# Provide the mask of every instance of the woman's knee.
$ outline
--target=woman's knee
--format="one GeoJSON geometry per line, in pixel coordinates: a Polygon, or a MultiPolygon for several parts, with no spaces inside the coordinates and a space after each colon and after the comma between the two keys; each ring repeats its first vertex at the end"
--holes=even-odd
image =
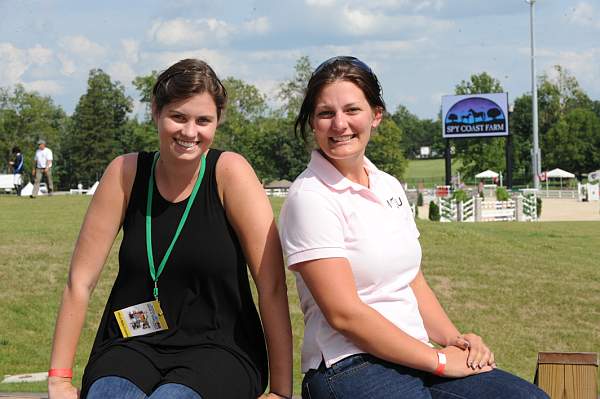
{"type": "Polygon", "coordinates": [[[167,383],[162,385],[161,385],[150,395],[148,399],[203,399],[197,392],[185,385],[176,383],[167,383]]]}
{"type": "Polygon", "coordinates": [[[540,389],[534,385],[517,376],[499,369],[459,379],[447,379],[436,377],[432,384],[428,385],[434,399],[444,399],[450,397],[454,398],[473,399],[479,398],[496,399],[549,399],[547,395],[540,389]]]}
{"type": "Polygon", "coordinates": [[[116,376],[105,376],[107,377],[102,377],[96,380],[91,386],[86,397],[88,399],[102,399],[106,398],[125,399],[146,399],[147,397],[145,393],[136,385],[130,381],[124,378],[116,376]]]}

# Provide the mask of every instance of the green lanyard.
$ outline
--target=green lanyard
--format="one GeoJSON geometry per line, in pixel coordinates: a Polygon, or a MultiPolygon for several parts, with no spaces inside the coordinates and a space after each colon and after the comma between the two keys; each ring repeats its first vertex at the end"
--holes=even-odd
{"type": "Polygon", "coordinates": [[[148,192],[146,214],[146,245],[150,274],[154,283],[153,295],[158,301],[158,290],[157,281],[163,270],[173,248],[187,219],[191,207],[198,191],[204,175],[205,169],[205,155],[202,154],[200,171],[191,194],[188,199],[186,207],[170,245],[167,250],[159,266],[158,271],[156,271],[154,263],[152,244],[152,231],[151,233],[152,218],[151,214],[152,208],[152,201],[154,186],[154,176],[155,166],[159,157],[159,152],[155,152],[148,185],[148,192]]]}

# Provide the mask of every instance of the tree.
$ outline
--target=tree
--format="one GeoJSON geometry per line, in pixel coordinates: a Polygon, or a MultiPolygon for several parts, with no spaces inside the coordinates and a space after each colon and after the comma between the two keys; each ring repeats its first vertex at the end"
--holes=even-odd
{"type": "MultiPolygon", "coordinates": [[[[37,145],[37,140],[42,139],[46,140],[53,151],[55,160],[54,166],[58,171],[63,165],[60,138],[65,128],[67,117],[61,107],[55,104],[51,98],[34,92],[29,92],[21,85],[16,85],[12,91],[6,88],[0,88],[0,151],[2,162],[8,170],[7,160],[10,156],[10,152],[13,146],[19,146],[24,156],[26,177],[33,167],[33,158],[37,145]]],[[[60,180],[57,175],[55,184],[60,184],[60,180]]]]}
{"type": "Polygon", "coordinates": [[[420,155],[420,148],[424,146],[430,147],[433,154],[442,154],[444,149],[444,144],[441,132],[441,119],[436,121],[429,119],[420,119],[409,111],[405,106],[399,105],[391,116],[398,127],[402,130],[403,138],[401,145],[403,149],[405,158],[413,159],[420,155]]]}
{"type": "Polygon", "coordinates": [[[538,87],[538,106],[540,110],[539,115],[539,130],[541,134],[548,131],[560,118],[565,116],[568,111],[577,108],[592,108],[592,103],[588,96],[584,93],[575,77],[570,75],[568,71],[559,65],[554,65],[554,78],[545,73],[539,78],[538,87]]]}
{"type": "MultiPolygon", "coordinates": [[[[462,161],[462,165],[460,169],[461,173],[466,176],[473,176],[482,170],[488,169],[505,170],[505,138],[493,137],[495,138],[483,138],[463,139],[455,140],[456,157],[462,161]]],[[[456,87],[454,92],[458,95],[488,93],[499,93],[504,91],[499,81],[485,72],[476,75],[472,75],[468,81],[463,80],[456,87]]]]}
{"type": "Polygon", "coordinates": [[[154,70],[150,74],[143,76],[139,76],[135,78],[132,82],[133,85],[140,94],[140,102],[145,105],[145,117],[146,121],[151,120],[151,112],[152,90],[157,80],[158,76],[158,72],[154,70]]]}
{"type": "Polygon", "coordinates": [[[259,130],[256,142],[256,149],[255,167],[259,176],[263,181],[270,181],[278,179],[286,179],[292,181],[306,168],[310,155],[310,144],[306,145],[302,140],[294,135],[293,126],[293,120],[286,118],[271,116],[273,117],[264,118],[259,121],[259,130]]]}
{"type": "MultiPolygon", "coordinates": [[[[586,109],[599,117],[600,113],[596,112],[596,106],[582,90],[577,80],[558,64],[554,69],[553,78],[546,74],[541,75],[538,82],[539,134],[542,157],[542,169],[551,169],[559,159],[569,164],[564,157],[569,153],[577,159],[577,155],[563,146],[582,148],[586,146],[586,142],[576,143],[584,137],[577,134],[570,135],[571,142],[565,144],[563,139],[567,133],[565,129],[570,129],[566,117],[571,112],[576,109],[582,110],[586,109]],[[552,136],[548,135],[552,129],[552,136]]],[[[514,168],[517,175],[522,177],[524,181],[530,181],[531,171],[532,126],[532,115],[531,94],[525,94],[515,99],[514,111],[511,115],[509,125],[513,139],[514,168]]],[[[570,121],[581,128],[584,124],[576,123],[571,115],[570,121]]],[[[589,119],[589,123],[593,124],[589,115],[583,119],[589,119]]],[[[575,160],[573,164],[579,164],[575,160]]]]}
{"type": "Polygon", "coordinates": [[[71,186],[80,183],[90,185],[99,178],[110,161],[116,156],[123,152],[123,148],[129,146],[123,139],[128,137],[127,132],[127,115],[132,109],[132,101],[124,92],[124,87],[118,82],[112,82],[109,75],[100,69],[92,69],[89,74],[87,91],[79,100],[63,142],[66,166],[63,175],[64,181],[71,186]]]}
{"type": "Polygon", "coordinates": [[[252,157],[247,152],[251,150],[248,146],[252,144],[248,139],[258,128],[256,124],[257,120],[266,113],[268,107],[266,103],[266,96],[260,92],[258,88],[241,80],[229,77],[223,81],[228,94],[228,102],[226,111],[222,122],[215,137],[214,146],[225,150],[229,150],[241,153],[247,157],[252,157]]]}
{"type": "Polygon", "coordinates": [[[366,152],[367,157],[380,169],[392,175],[401,180],[407,165],[400,143],[402,142],[403,136],[402,130],[398,127],[392,118],[384,117],[377,129],[371,136],[366,152]]]}
{"type": "Polygon", "coordinates": [[[136,77],[132,82],[139,94],[139,101],[145,106],[145,110],[142,121],[138,121],[137,117],[127,121],[123,134],[120,140],[123,153],[155,150],[158,146],[158,133],[151,114],[152,90],[158,78],[158,72],[153,70],[150,74],[136,77]]]}
{"type": "Polygon", "coordinates": [[[140,122],[137,118],[127,119],[123,128],[121,136],[119,140],[121,153],[127,153],[145,151],[153,151],[157,149],[159,145],[158,132],[154,123],[152,120],[144,120],[140,122]]]}
{"type": "Polygon", "coordinates": [[[531,182],[532,170],[531,160],[532,138],[532,102],[530,94],[525,94],[515,99],[513,112],[509,114],[509,129],[512,136],[513,152],[513,182],[516,184],[521,183],[523,184],[531,182]]]}
{"type": "Polygon", "coordinates": [[[499,81],[486,72],[481,73],[476,75],[472,75],[468,81],[462,80],[455,88],[455,93],[458,95],[489,93],[499,93],[504,91],[499,81]]]}
{"type": "Polygon", "coordinates": [[[295,76],[289,80],[282,83],[279,88],[278,98],[283,101],[284,104],[282,108],[283,114],[292,119],[298,115],[304,96],[305,90],[313,70],[308,56],[302,56],[297,61],[294,68],[295,70],[295,76]]]}
{"type": "Polygon", "coordinates": [[[580,178],[582,174],[596,169],[600,163],[600,154],[598,150],[600,146],[600,119],[592,110],[577,108],[567,112],[546,134],[544,142],[546,150],[544,151],[545,157],[544,163],[547,169],[558,167],[565,169],[575,174],[580,178]]]}

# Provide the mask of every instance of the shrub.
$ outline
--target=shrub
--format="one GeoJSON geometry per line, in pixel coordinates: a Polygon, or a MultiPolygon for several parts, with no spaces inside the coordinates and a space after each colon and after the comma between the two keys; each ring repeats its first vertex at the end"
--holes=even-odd
{"type": "Polygon", "coordinates": [[[503,187],[498,187],[496,191],[496,197],[498,201],[508,201],[509,199],[509,194],[507,190],[503,187]]]}
{"type": "Polygon", "coordinates": [[[423,196],[421,192],[419,192],[417,198],[417,206],[422,206],[424,201],[423,200],[423,196]]]}
{"type": "Polygon", "coordinates": [[[540,218],[542,209],[542,200],[540,197],[536,197],[536,214],[537,218],[540,218]]]}
{"type": "Polygon", "coordinates": [[[457,202],[464,202],[468,200],[469,199],[467,194],[464,190],[460,189],[454,191],[452,197],[457,202]]]}
{"type": "Polygon", "coordinates": [[[439,221],[440,219],[440,210],[438,205],[433,201],[432,200],[429,204],[429,220],[434,221],[439,221]]]}

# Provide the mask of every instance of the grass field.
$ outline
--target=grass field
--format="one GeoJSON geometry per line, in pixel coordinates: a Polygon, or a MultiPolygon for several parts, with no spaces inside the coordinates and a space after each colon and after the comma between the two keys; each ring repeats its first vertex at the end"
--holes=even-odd
{"type": "MultiPolygon", "coordinates": [[[[432,187],[445,184],[445,159],[423,159],[421,160],[409,160],[408,163],[407,169],[404,176],[404,182],[408,183],[411,186],[416,185],[421,181],[425,187],[432,187]]],[[[457,168],[461,166],[461,162],[457,160],[452,160],[452,171],[455,175],[457,168]]]]}
{"type": "MultiPolygon", "coordinates": [[[[598,351],[600,347],[600,269],[597,251],[600,246],[600,222],[514,223],[443,224],[419,221],[424,256],[423,267],[425,274],[450,316],[462,331],[474,331],[483,336],[495,352],[500,367],[532,380],[538,351],[598,351]]],[[[0,196],[0,212],[2,223],[0,237],[0,376],[47,370],[55,317],[68,268],[70,256],[89,198],[77,196],[59,196],[35,199],[0,196]]],[[[91,301],[90,309],[77,354],[74,383],[79,384],[99,319],[116,272],[116,244],[91,301]]],[[[293,276],[288,274],[291,309],[295,339],[295,392],[300,393],[299,352],[302,336],[302,316],[299,308],[293,276]]],[[[44,383],[23,383],[19,384],[0,384],[0,391],[45,391],[44,383]]],[[[282,200],[277,198],[272,204],[278,213],[282,200]]]]}

